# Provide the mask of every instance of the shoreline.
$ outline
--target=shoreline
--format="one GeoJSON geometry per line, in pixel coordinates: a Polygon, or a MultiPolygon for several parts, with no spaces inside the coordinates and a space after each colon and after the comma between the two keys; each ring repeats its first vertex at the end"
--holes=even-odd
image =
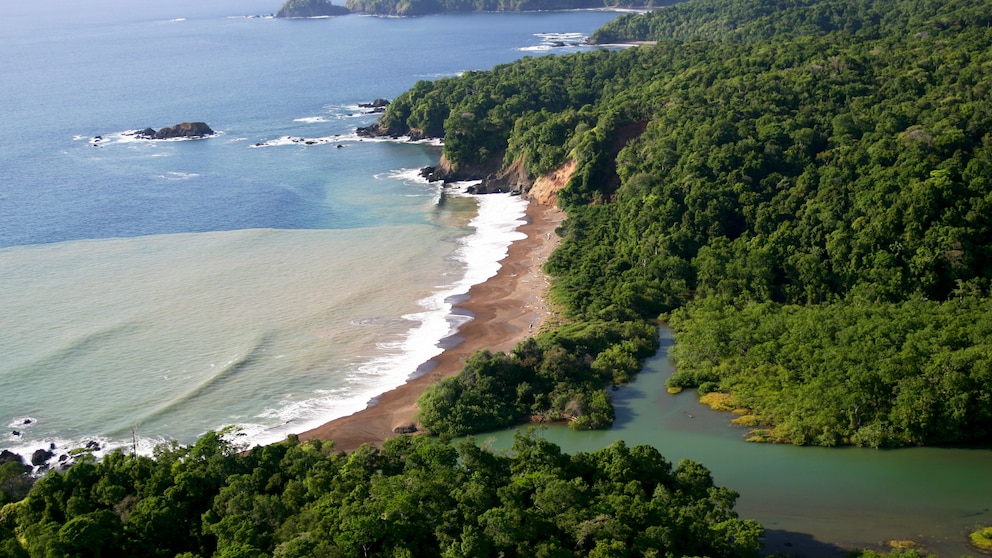
{"type": "Polygon", "coordinates": [[[496,275],[470,288],[467,297],[453,305],[452,313],[472,316],[471,320],[464,324],[453,334],[439,342],[444,352],[419,366],[416,375],[397,387],[375,397],[366,408],[353,414],[335,419],[316,428],[299,433],[300,440],[312,439],[333,440],[336,450],[351,451],[366,443],[380,445],[386,440],[412,430],[416,422],[417,400],[427,387],[444,378],[458,374],[468,356],[478,350],[510,351],[519,343],[536,332],[549,314],[545,299],[549,281],[541,267],[560,240],[554,232],[565,216],[563,211],[551,205],[541,205],[534,199],[528,199],[524,223],[516,229],[527,237],[511,243],[496,275]]]}

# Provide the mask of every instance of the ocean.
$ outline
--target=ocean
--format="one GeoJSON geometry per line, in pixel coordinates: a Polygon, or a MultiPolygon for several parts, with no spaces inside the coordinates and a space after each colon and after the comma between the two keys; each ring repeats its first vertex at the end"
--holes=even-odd
{"type": "Polygon", "coordinates": [[[444,15],[415,18],[342,17],[306,20],[273,20],[279,1],[105,0],[84,4],[68,0],[12,4],[0,23],[0,111],[0,396],[0,448],[25,454],[54,445],[58,454],[95,440],[104,451],[137,443],[143,453],[164,441],[192,442],[205,431],[240,426],[246,443],[268,443],[364,408],[374,396],[404,382],[461,323],[450,311],[452,300],[495,273],[523,215],[524,201],[503,195],[472,197],[422,181],[416,171],[437,161],[441,148],[435,144],[361,140],[353,132],[376,118],[358,104],[396,96],[422,79],[435,79],[531,56],[580,51],[584,46],[553,47],[556,41],[586,36],[618,14],[604,11],[444,15]],[[169,126],[186,121],[205,121],[219,134],[202,140],[154,141],[135,139],[128,131],[169,126]]]}

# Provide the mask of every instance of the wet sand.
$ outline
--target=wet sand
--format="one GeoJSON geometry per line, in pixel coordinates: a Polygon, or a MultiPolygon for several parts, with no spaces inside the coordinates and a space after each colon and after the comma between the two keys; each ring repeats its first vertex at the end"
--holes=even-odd
{"type": "Polygon", "coordinates": [[[553,206],[541,205],[531,199],[526,212],[526,222],[517,229],[528,236],[511,244],[497,274],[485,282],[471,287],[467,299],[455,305],[453,311],[473,316],[472,320],[463,325],[455,335],[443,341],[444,352],[421,366],[417,377],[398,387],[377,397],[366,409],[299,434],[301,439],[315,438],[334,441],[336,450],[352,451],[364,443],[378,444],[415,424],[417,410],[416,401],[428,385],[458,373],[467,357],[477,350],[508,351],[535,332],[549,315],[545,301],[548,279],[540,268],[559,242],[555,230],[566,214],[553,206]]]}

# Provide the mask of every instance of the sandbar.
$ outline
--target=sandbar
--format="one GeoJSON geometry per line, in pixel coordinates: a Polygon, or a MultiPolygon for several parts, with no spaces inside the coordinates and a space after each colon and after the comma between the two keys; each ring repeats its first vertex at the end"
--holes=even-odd
{"type": "Polygon", "coordinates": [[[517,230],[527,237],[513,242],[496,275],[484,282],[471,287],[465,300],[454,305],[453,311],[474,316],[453,335],[442,341],[443,352],[420,367],[417,375],[402,385],[376,397],[368,407],[351,415],[339,418],[299,435],[300,439],[332,440],[336,450],[352,451],[363,444],[379,445],[415,423],[417,411],[416,401],[429,385],[460,372],[467,357],[479,349],[509,352],[520,342],[537,332],[541,325],[551,314],[546,302],[548,279],[541,267],[560,240],[554,231],[565,217],[565,213],[552,205],[544,205],[530,198],[523,223],[517,230]]]}

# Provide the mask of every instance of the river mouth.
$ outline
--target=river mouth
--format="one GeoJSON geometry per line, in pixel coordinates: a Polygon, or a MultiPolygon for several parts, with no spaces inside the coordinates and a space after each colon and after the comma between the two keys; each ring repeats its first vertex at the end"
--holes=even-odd
{"type": "MultiPolygon", "coordinates": [[[[758,520],[766,529],[764,553],[813,557],[842,556],[853,549],[891,550],[895,545],[913,545],[940,556],[975,555],[975,551],[968,543],[968,534],[979,526],[992,524],[992,484],[988,477],[992,467],[992,450],[988,446],[911,448],[884,450],[848,447],[830,448],[748,443],[744,441],[748,429],[731,425],[732,414],[716,412],[699,403],[692,390],[675,395],[667,393],[664,382],[674,371],[667,354],[674,341],[671,330],[660,329],[661,351],[648,362],[636,381],[613,392],[617,416],[613,430],[578,433],[558,424],[540,428],[542,435],[569,453],[596,450],[622,438],[629,445],[648,444],[657,448],[673,465],[683,458],[698,461],[711,471],[716,483],[741,493],[736,508],[741,517],[758,520]]],[[[498,449],[511,447],[514,429],[476,435],[476,439],[498,449]]]]}

